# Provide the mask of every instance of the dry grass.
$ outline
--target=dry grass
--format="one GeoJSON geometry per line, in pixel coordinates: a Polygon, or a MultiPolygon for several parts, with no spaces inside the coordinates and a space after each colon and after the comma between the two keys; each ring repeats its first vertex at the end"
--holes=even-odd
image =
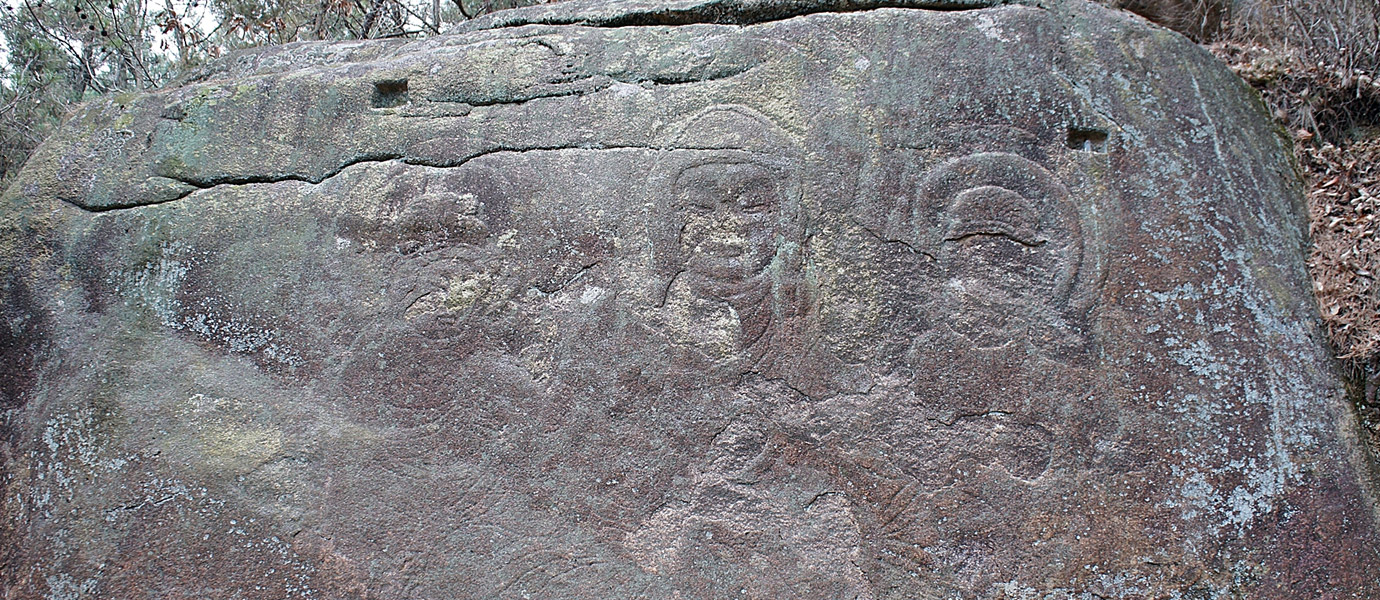
{"type": "Polygon", "coordinates": [[[1234,4],[1231,0],[1100,0],[1105,4],[1141,15],[1150,20],[1185,34],[1194,40],[1200,42],[1213,40],[1219,36],[1234,4]]]}
{"type": "Polygon", "coordinates": [[[1311,180],[1309,196],[1310,228],[1313,244],[1309,264],[1324,323],[1335,348],[1355,383],[1354,394],[1375,448],[1380,452],[1380,287],[1375,279],[1380,275],[1380,134],[1337,144],[1306,139],[1297,144],[1300,159],[1311,180]]]}

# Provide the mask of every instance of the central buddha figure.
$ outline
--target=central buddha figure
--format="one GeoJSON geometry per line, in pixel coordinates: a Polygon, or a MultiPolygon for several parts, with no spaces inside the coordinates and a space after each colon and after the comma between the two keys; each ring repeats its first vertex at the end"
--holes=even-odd
{"type": "Polygon", "coordinates": [[[802,223],[800,216],[799,156],[787,134],[759,113],[740,106],[714,106],[695,114],[676,129],[648,183],[659,218],[651,237],[660,296],[654,300],[661,313],[654,320],[676,343],[692,348],[711,362],[737,365],[741,370],[769,370],[782,336],[788,335],[806,309],[800,288],[802,223]]]}

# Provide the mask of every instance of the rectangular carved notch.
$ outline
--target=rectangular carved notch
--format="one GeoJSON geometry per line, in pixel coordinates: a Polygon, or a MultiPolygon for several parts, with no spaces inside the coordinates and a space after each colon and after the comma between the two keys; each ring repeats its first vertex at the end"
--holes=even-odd
{"type": "Polygon", "coordinates": [[[1108,132],[1100,129],[1075,127],[1069,127],[1067,142],[1069,148],[1080,151],[1098,153],[1105,153],[1108,137],[1108,132]]]}
{"type": "Polygon", "coordinates": [[[371,104],[372,108],[391,108],[400,106],[408,103],[408,81],[404,78],[394,80],[384,80],[375,82],[371,104]]]}

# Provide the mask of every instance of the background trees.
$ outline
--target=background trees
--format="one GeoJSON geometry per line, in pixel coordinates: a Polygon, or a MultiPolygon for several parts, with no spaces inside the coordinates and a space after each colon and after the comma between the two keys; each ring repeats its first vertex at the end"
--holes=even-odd
{"type": "Polygon", "coordinates": [[[12,175],[73,105],[101,94],[159,87],[181,72],[237,49],[307,40],[334,40],[397,37],[420,37],[439,33],[444,25],[503,8],[540,3],[548,0],[0,0],[0,185],[12,175]]]}

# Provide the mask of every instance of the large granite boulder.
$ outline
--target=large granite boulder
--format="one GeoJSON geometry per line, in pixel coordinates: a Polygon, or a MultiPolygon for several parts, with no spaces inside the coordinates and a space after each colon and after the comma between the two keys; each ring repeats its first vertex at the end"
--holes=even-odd
{"type": "Polygon", "coordinates": [[[1080,1],[1008,6],[974,1],[736,0],[576,2],[497,13],[430,40],[295,45],[240,54],[169,90],[112,97],[84,106],[35,156],[2,198],[0,598],[854,598],[1380,598],[1380,521],[1374,463],[1358,443],[1353,412],[1320,333],[1304,268],[1300,187],[1285,144],[1248,86],[1182,36],[1080,1]]]}

